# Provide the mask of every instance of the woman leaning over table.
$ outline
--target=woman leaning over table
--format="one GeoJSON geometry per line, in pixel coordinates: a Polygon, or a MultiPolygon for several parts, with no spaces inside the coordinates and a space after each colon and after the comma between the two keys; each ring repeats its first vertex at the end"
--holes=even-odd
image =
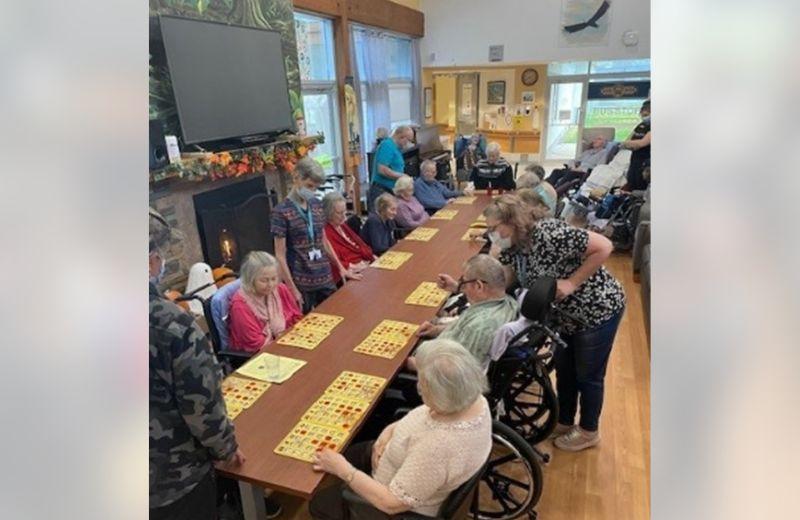
{"type": "Polygon", "coordinates": [[[256,352],[271,341],[276,336],[293,325],[302,317],[302,313],[289,288],[279,280],[277,259],[264,251],[252,251],[246,257],[240,269],[241,286],[231,298],[228,322],[231,349],[250,352],[256,352]]]}
{"type": "Polygon", "coordinates": [[[625,307],[625,296],[622,286],[602,265],[613,250],[611,241],[599,234],[570,226],[563,221],[551,218],[535,219],[536,210],[526,205],[516,195],[503,195],[489,204],[484,212],[492,243],[501,249],[499,259],[506,267],[509,284],[517,279],[523,288],[529,288],[541,276],[551,276],[557,279],[557,307],[565,312],[561,330],[568,347],[556,351],[557,386],[560,415],[554,443],[560,450],[577,451],[599,444],[599,420],[603,399],[605,371],[617,329],[625,307]],[[578,405],[580,400],[580,423],[573,425],[578,405]]]}
{"type": "MultiPolygon", "coordinates": [[[[346,216],[346,200],[339,192],[330,192],[324,196],[322,201],[326,222],[324,230],[325,236],[330,244],[339,264],[346,270],[344,276],[351,279],[361,279],[361,272],[376,258],[371,249],[358,235],[355,231],[345,224],[346,216]]],[[[336,259],[331,258],[331,264],[334,281],[338,284],[344,275],[338,269],[336,259]]]]}
{"type": "Polygon", "coordinates": [[[411,510],[422,515],[435,516],[450,493],[473,476],[487,460],[492,444],[491,430],[492,422],[488,404],[482,394],[487,388],[486,378],[474,357],[457,342],[446,340],[432,340],[421,344],[416,354],[419,377],[418,387],[424,404],[414,409],[401,419],[387,427],[375,441],[358,443],[348,448],[345,457],[327,448],[315,456],[314,468],[337,476],[344,481],[318,492],[309,505],[310,514],[316,519],[337,520],[349,518],[370,519],[387,519],[392,515],[411,510]],[[344,501],[341,496],[345,484],[369,504],[356,505],[344,501]]]}

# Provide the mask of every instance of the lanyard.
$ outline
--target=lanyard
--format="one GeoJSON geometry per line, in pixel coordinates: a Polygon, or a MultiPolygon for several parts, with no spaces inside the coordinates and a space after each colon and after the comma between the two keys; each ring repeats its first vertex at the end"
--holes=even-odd
{"type": "Polygon", "coordinates": [[[294,205],[307,225],[307,232],[312,248],[314,243],[315,239],[313,216],[311,205],[307,201],[307,210],[305,211],[301,208],[299,204],[290,198],[290,200],[294,205]]]}

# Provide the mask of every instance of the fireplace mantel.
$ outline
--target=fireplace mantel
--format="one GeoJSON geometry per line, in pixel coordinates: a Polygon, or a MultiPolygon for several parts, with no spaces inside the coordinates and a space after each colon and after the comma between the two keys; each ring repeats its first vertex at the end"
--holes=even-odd
{"type": "Polygon", "coordinates": [[[254,174],[291,171],[295,162],[303,157],[318,144],[324,143],[324,136],[322,134],[308,137],[291,136],[268,144],[215,153],[195,153],[183,155],[180,163],[171,164],[162,169],[150,172],[150,190],[152,195],[176,188],[179,183],[211,182],[254,174]]]}

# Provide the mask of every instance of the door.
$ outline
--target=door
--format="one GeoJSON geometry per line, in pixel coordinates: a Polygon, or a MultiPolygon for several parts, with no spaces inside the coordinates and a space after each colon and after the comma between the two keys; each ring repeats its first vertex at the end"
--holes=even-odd
{"type": "Polygon", "coordinates": [[[479,73],[461,73],[457,75],[456,84],[456,134],[463,134],[465,135],[474,133],[478,127],[479,73]]]}
{"type": "Polygon", "coordinates": [[[556,82],[551,84],[546,135],[545,160],[572,160],[577,157],[578,145],[581,141],[581,130],[583,125],[584,87],[584,81],[577,82],[556,82]]]}

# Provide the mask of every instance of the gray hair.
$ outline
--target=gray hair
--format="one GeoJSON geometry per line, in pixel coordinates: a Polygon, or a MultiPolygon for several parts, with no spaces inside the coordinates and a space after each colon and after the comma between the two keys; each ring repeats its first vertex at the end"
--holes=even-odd
{"type": "Polygon", "coordinates": [[[486,151],[487,155],[490,153],[500,153],[500,147],[499,143],[495,142],[491,142],[486,146],[486,151]]]}
{"type": "Polygon", "coordinates": [[[392,195],[388,193],[384,193],[376,198],[375,203],[375,207],[376,213],[381,214],[392,204],[397,204],[396,198],[392,195]]]}
{"type": "Polygon", "coordinates": [[[317,161],[310,157],[306,156],[297,162],[295,168],[295,172],[300,180],[310,179],[317,184],[323,184],[327,178],[323,168],[317,161]]]}
{"type": "Polygon", "coordinates": [[[420,172],[422,172],[426,170],[426,168],[432,167],[435,172],[437,168],[436,162],[432,160],[428,159],[426,159],[421,163],[420,168],[420,172]]]}
{"type": "Polygon", "coordinates": [[[538,163],[534,162],[529,164],[525,167],[525,172],[529,172],[534,174],[541,180],[543,180],[546,174],[544,167],[538,163]]]}
{"type": "Polygon", "coordinates": [[[420,384],[425,387],[430,402],[426,404],[437,412],[444,414],[453,414],[464,410],[473,404],[480,395],[488,390],[488,381],[477,359],[460,344],[451,340],[435,339],[424,342],[415,353],[420,384]]]}
{"type": "Polygon", "coordinates": [[[393,136],[398,136],[402,135],[407,132],[412,131],[411,127],[407,125],[400,125],[393,130],[392,135],[393,136]]]}
{"type": "Polygon", "coordinates": [[[398,195],[403,192],[411,190],[413,194],[414,186],[414,182],[412,178],[408,175],[404,174],[396,180],[395,185],[393,189],[394,194],[398,195]]]}
{"type": "Polygon", "coordinates": [[[330,220],[332,216],[335,209],[336,204],[340,202],[346,202],[346,200],[342,194],[335,191],[333,191],[328,193],[322,198],[322,202],[324,214],[326,220],[330,220]]]}
{"type": "Polygon", "coordinates": [[[493,288],[498,289],[505,289],[506,285],[505,273],[502,264],[495,258],[487,254],[478,254],[467,260],[464,265],[463,271],[465,279],[475,279],[483,281],[493,288]]]}
{"type": "Polygon", "coordinates": [[[542,182],[541,178],[534,173],[526,170],[526,171],[519,175],[515,181],[517,189],[528,189],[533,188],[542,182]]]}
{"type": "Polygon", "coordinates": [[[255,292],[254,282],[261,272],[263,268],[273,266],[277,268],[278,264],[276,258],[267,252],[261,251],[250,251],[246,256],[240,268],[240,275],[242,287],[251,292],[255,292]]]}

